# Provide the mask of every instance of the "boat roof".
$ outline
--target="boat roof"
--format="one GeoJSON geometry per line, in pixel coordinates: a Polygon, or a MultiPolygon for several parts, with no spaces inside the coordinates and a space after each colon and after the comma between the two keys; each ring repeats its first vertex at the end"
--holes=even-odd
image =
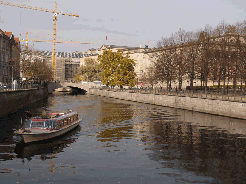
{"type": "Polygon", "coordinates": [[[56,118],[54,119],[61,120],[74,115],[78,113],[75,112],[70,112],[72,113],[68,113],[63,115],[56,118]]]}
{"type": "Polygon", "coordinates": [[[52,116],[49,118],[37,117],[31,118],[33,122],[34,121],[39,121],[52,120],[50,119],[57,120],[61,120],[74,115],[78,113],[76,112],[71,112],[67,113],[47,113],[52,116]]]}

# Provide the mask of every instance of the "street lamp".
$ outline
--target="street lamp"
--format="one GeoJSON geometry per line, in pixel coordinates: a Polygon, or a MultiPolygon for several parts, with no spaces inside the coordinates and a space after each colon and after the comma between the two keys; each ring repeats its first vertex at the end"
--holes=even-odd
{"type": "Polygon", "coordinates": [[[11,66],[12,68],[12,91],[13,89],[13,66],[11,66]]]}
{"type": "Polygon", "coordinates": [[[13,89],[13,70],[12,59],[9,59],[9,66],[11,67],[12,79],[12,84],[11,82],[12,86],[12,91],[13,89]]]}

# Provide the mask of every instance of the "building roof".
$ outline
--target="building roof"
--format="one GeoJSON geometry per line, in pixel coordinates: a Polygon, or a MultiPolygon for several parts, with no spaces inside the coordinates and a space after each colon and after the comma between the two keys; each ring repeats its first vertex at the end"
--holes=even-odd
{"type": "Polygon", "coordinates": [[[4,36],[6,39],[9,38],[7,39],[11,39],[12,35],[12,32],[7,32],[0,29],[0,35],[4,36]]]}
{"type": "Polygon", "coordinates": [[[18,37],[14,37],[15,42],[19,45],[20,40],[19,39],[18,37]]]}
{"type": "Polygon", "coordinates": [[[113,49],[113,48],[117,49],[118,47],[118,49],[127,50],[131,50],[142,49],[139,47],[135,47],[123,46],[109,45],[105,45],[103,44],[102,46],[98,48],[98,50],[102,49],[104,47],[113,49]]]}
{"type": "MultiPolygon", "coordinates": [[[[59,57],[64,58],[80,58],[87,57],[95,55],[99,55],[97,54],[87,54],[72,52],[74,53],[66,52],[56,52],[56,57],[59,58],[57,57],[61,58],[59,57]]],[[[48,56],[46,57],[52,56],[52,52],[48,51],[34,51],[28,50],[30,51],[22,51],[21,55],[22,54],[32,55],[31,54],[42,56],[48,56]]]]}
{"type": "Polygon", "coordinates": [[[11,38],[11,37],[13,33],[12,32],[8,32],[4,31],[4,34],[11,38]]]}

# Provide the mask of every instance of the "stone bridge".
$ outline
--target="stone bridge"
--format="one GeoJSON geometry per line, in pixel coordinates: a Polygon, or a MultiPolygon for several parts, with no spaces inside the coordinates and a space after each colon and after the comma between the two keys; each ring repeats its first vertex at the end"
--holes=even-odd
{"type": "Polygon", "coordinates": [[[89,88],[95,87],[99,87],[101,86],[100,84],[96,84],[93,82],[85,82],[81,83],[83,82],[74,83],[68,82],[61,83],[57,83],[51,82],[53,83],[49,83],[48,88],[48,92],[51,93],[54,91],[56,90],[54,89],[69,87],[73,88],[73,87],[75,88],[79,88],[87,91],[88,94],[89,92],[89,88]]]}

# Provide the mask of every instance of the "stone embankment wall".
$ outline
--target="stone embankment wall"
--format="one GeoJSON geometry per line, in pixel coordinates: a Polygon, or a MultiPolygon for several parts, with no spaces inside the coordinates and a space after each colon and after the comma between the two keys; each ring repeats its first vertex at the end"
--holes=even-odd
{"type": "Polygon", "coordinates": [[[58,83],[57,81],[57,83],[53,82],[49,82],[48,85],[48,93],[51,94],[52,94],[53,91],[56,91],[54,90],[63,86],[62,83],[58,83]]]}
{"type": "Polygon", "coordinates": [[[41,88],[39,89],[28,89],[24,90],[8,91],[4,91],[0,92],[0,117],[1,117],[9,113],[16,112],[17,110],[36,102],[41,100],[47,97],[48,95],[48,89],[46,88],[41,88]]]}
{"type": "Polygon", "coordinates": [[[119,99],[132,101],[145,103],[163,106],[171,107],[180,109],[184,109],[194,111],[212,114],[225,116],[237,118],[246,119],[246,103],[233,101],[221,100],[201,98],[195,98],[183,96],[164,95],[148,94],[140,93],[120,92],[112,91],[90,88],[89,93],[92,94],[119,99]]]}

